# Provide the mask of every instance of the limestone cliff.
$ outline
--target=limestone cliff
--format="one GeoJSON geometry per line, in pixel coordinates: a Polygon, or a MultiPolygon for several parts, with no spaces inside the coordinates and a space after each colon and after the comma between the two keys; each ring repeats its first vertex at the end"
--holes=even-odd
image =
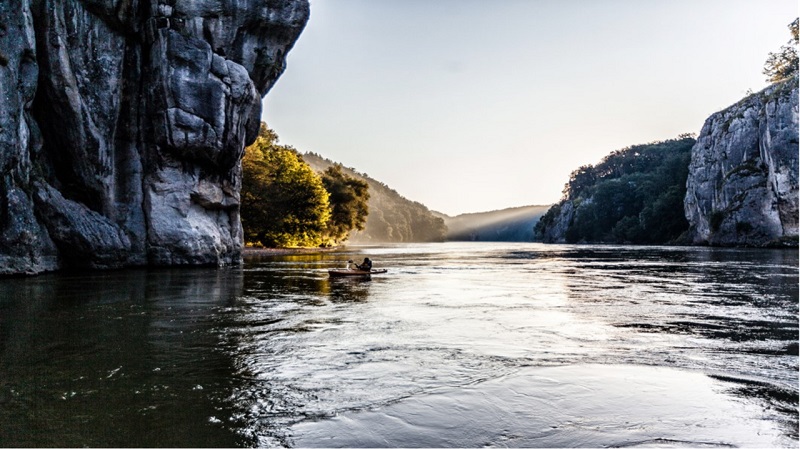
{"type": "Polygon", "coordinates": [[[255,139],[260,121],[261,100],[284,70],[286,56],[309,18],[308,0],[240,0],[229,2],[209,0],[8,0],[0,3],[0,158],[3,179],[0,188],[0,274],[33,273],[67,267],[109,268],[135,265],[222,264],[239,262],[242,242],[239,214],[240,160],[244,146],[255,139]]]}
{"type": "MultiPolygon", "coordinates": [[[[546,243],[567,243],[566,235],[574,221],[575,215],[575,202],[568,199],[564,199],[552,206],[538,222],[534,225],[534,241],[538,241],[546,243]]],[[[578,206],[587,202],[587,200],[578,203],[578,206]]],[[[590,203],[591,198],[587,199],[590,203]]]]}
{"type": "Polygon", "coordinates": [[[748,97],[736,104],[708,117],[693,148],[684,205],[693,244],[764,246],[785,245],[797,246],[798,234],[798,80],[796,76],[748,97]]]}

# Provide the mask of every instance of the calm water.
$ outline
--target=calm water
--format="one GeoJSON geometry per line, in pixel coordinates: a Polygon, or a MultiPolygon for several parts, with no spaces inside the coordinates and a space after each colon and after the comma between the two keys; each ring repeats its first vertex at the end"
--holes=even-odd
{"type": "Polygon", "coordinates": [[[771,250],[452,243],[357,249],[333,253],[250,259],[243,269],[124,271],[84,275],[63,274],[0,281],[0,446],[593,446],[749,446],[798,447],[798,251],[771,250]],[[326,270],[367,255],[390,273],[367,280],[329,280],[326,270]]]}

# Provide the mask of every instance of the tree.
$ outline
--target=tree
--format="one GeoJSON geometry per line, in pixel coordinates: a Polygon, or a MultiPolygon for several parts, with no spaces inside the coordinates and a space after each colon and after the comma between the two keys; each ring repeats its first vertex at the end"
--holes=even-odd
{"type": "Polygon", "coordinates": [[[770,52],[767,59],[763,72],[767,77],[767,81],[772,83],[780,81],[790,77],[798,72],[798,61],[797,46],[800,41],[800,37],[798,33],[798,18],[788,25],[792,37],[786,45],[782,46],[779,52],[774,53],[770,52]]]}
{"type": "Polygon", "coordinates": [[[593,166],[589,165],[585,165],[573,171],[570,175],[570,179],[562,191],[563,198],[576,197],[582,194],[584,190],[594,184],[596,180],[596,173],[593,166]]]}
{"type": "Polygon", "coordinates": [[[308,166],[292,147],[278,145],[278,136],[262,123],[258,138],[254,144],[246,148],[242,163],[241,217],[245,240],[249,244],[274,247],[319,246],[323,241],[324,234],[330,216],[328,195],[319,176],[308,166]]]}
{"type": "Polygon", "coordinates": [[[322,182],[329,195],[330,209],[330,216],[326,229],[326,233],[331,243],[335,244],[346,240],[350,231],[354,229],[363,230],[365,225],[368,213],[369,187],[367,182],[343,173],[341,165],[336,164],[325,170],[322,175],[322,182]]]}
{"type": "Polygon", "coordinates": [[[534,228],[535,238],[541,240],[562,238],[569,243],[586,242],[607,242],[645,244],[655,244],[675,241],[689,227],[684,215],[683,201],[692,147],[696,140],[690,135],[683,134],[677,139],[632,146],[612,152],[595,166],[585,165],[574,171],[564,189],[565,197],[542,217],[534,228]],[[553,236],[555,232],[564,233],[560,236],[553,236]],[[568,202],[572,206],[565,209],[568,202]]]}
{"type": "MultiPolygon", "coordinates": [[[[444,241],[446,236],[447,228],[442,218],[436,216],[426,207],[419,203],[408,200],[382,182],[370,178],[365,174],[357,172],[353,169],[342,166],[312,153],[305,153],[304,158],[314,167],[329,167],[335,165],[339,165],[343,174],[366,182],[369,188],[368,213],[361,232],[348,234],[348,238],[362,243],[371,242],[423,242],[444,241]]],[[[331,198],[332,205],[335,200],[331,198]]]]}

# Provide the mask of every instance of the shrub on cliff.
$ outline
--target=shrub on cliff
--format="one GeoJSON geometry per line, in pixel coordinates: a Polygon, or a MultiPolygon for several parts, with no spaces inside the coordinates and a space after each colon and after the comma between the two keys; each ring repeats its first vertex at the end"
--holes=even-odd
{"type": "Polygon", "coordinates": [[[325,234],[330,216],[329,196],[319,176],[308,166],[294,149],[288,146],[279,145],[277,135],[263,124],[255,143],[246,149],[242,162],[241,217],[245,240],[249,245],[276,247],[319,246],[325,242],[325,234]]]}
{"type": "Polygon", "coordinates": [[[798,18],[788,25],[792,37],[787,44],[781,47],[780,51],[774,53],[770,52],[763,71],[769,82],[777,82],[788,78],[798,72],[798,61],[797,46],[800,41],[800,36],[798,26],[798,18]]]}

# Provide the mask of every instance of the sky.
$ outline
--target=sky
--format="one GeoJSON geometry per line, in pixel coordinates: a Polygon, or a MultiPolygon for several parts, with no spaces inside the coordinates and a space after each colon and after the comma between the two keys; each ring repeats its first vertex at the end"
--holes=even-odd
{"type": "Polygon", "coordinates": [[[381,181],[409,199],[450,215],[557,202],[570,173],[581,165],[598,163],[609,152],[637,144],[674,138],[683,133],[698,133],[708,116],[767,86],[762,70],[769,52],[776,52],[791,38],[787,26],[799,13],[795,0],[311,0],[311,18],[287,59],[287,69],[264,100],[263,120],[280,135],[280,142],[304,152],[314,152],[381,181]]]}

